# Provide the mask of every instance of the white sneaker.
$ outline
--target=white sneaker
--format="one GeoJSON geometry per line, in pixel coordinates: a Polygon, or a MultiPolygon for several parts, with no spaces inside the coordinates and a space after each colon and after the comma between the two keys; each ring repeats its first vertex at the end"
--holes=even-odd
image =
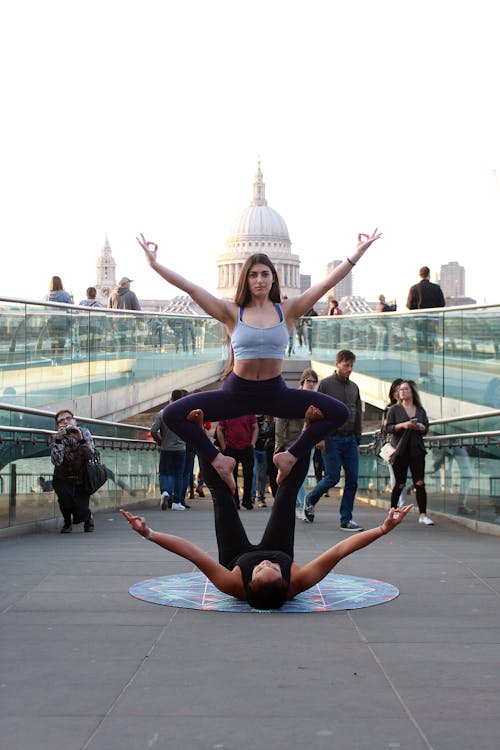
{"type": "Polygon", "coordinates": [[[186,510],[185,506],[181,503],[173,503],[172,506],[172,510],[179,510],[184,511],[186,510]]]}
{"type": "Polygon", "coordinates": [[[434,522],[426,515],[424,516],[420,516],[419,519],[419,523],[426,525],[434,525],[434,522]]]}
{"type": "Polygon", "coordinates": [[[305,516],[304,509],[302,508],[297,508],[295,512],[296,518],[297,520],[301,520],[303,521],[305,520],[305,516]]]}

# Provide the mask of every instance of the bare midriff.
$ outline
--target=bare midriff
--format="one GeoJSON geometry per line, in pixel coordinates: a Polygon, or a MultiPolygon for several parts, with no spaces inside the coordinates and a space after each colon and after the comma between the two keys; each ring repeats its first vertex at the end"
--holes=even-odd
{"type": "Polygon", "coordinates": [[[282,360],[278,359],[257,359],[253,360],[235,360],[233,370],[234,374],[243,379],[254,381],[267,380],[274,378],[280,375],[282,370],[282,360]]]}

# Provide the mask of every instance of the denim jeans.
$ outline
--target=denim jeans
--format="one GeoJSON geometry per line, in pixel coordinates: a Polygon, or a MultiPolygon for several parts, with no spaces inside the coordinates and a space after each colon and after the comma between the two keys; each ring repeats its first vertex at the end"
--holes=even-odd
{"type": "Polygon", "coordinates": [[[358,448],[354,434],[345,436],[332,436],[325,438],[325,449],[323,453],[324,470],[325,474],[323,478],[306,497],[306,504],[315,505],[326,491],[337,484],[340,478],[341,468],[344,467],[345,483],[340,509],[340,523],[344,524],[351,520],[354,502],[358,484],[358,477],[359,459],[358,448]]]}
{"type": "Polygon", "coordinates": [[[267,478],[267,452],[264,450],[260,450],[254,449],[254,466],[252,483],[251,496],[253,498],[258,497],[259,500],[265,501],[267,478]]]}
{"type": "Polygon", "coordinates": [[[159,476],[160,492],[167,491],[175,503],[183,503],[184,499],[183,495],[185,458],[186,454],[185,450],[161,450],[160,455],[159,476]]]}

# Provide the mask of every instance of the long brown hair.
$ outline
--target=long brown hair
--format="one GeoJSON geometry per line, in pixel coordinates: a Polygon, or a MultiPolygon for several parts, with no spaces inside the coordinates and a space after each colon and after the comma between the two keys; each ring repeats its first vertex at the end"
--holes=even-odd
{"type": "Polygon", "coordinates": [[[247,258],[242,268],[239,278],[234,301],[239,306],[246,306],[250,301],[251,297],[248,282],[248,276],[251,269],[254,265],[259,264],[265,265],[271,270],[273,281],[269,294],[270,300],[275,303],[281,303],[281,292],[277,272],[275,266],[267,255],[263,253],[255,253],[247,258]]]}
{"type": "Polygon", "coordinates": [[[64,290],[63,284],[61,278],[58,276],[53,276],[50,282],[49,291],[60,291],[64,290]]]}
{"type": "Polygon", "coordinates": [[[416,383],[412,380],[402,380],[401,384],[405,383],[409,386],[412,393],[413,402],[418,408],[423,408],[416,383]]]}
{"type": "MultiPolygon", "coordinates": [[[[239,277],[234,301],[236,305],[243,307],[249,303],[251,298],[248,282],[248,276],[252,267],[257,264],[262,264],[267,266],[271,271],[273,278],[273,282],[269,294],[270,300],[274,303],[281,303],[281,292],[277,272],[275,266],[267,255],[263,253],[255,253],[248,257],[243,266],[239,277]]],[[[230,343],[230,338],[228,334],[226,341],[230,347],[226,367],[221,377],[221,381],[225,380],[232,371],[234,367],[234,353],[230,343]]]]}

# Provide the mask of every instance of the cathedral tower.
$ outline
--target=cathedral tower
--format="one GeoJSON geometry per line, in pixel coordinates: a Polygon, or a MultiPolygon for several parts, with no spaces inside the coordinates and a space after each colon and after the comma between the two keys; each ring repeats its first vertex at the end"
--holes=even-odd
{"type": "Polygon", "coordinates": [[[106,233],[104,246],[101,248],[101,252],[96,267],[96,282],[95,286],[97,291],[97,297],[98,301],[107,306],[109,297],[116,285],[116,281],[115,274],[116,264],[112,256],[110,244],[106,233]]]}

